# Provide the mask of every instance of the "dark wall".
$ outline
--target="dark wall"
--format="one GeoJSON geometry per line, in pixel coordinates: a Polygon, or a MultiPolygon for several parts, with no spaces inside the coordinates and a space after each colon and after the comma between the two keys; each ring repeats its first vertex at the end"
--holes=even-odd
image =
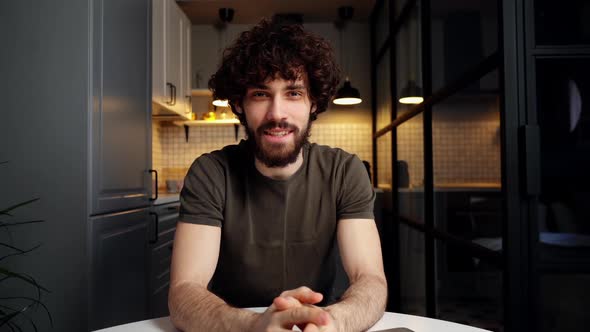
{"type": "MultiPolygon", "coordinates": [[[[0,241],[12,240],[19,247],[28,249],[40,243],[40,248],[29,254],[0,262],[3,267],[6,262],[13,269],[30,275],[52,292],[43,295],[43,302],[48,306],[55,323],[53,331],[84,331],[86,327],[86,262],[85,258],[87,206],[86,196],[87,115],[88,111],[89,1],[69,0],[43,0],[39,1],[0,1],[0,40],[3,46],[0,52],[0,91],[2,101],[0,105],[0,161],[8,160],[8,164],[0,165],[0,208],[33,198],[41,198],[38,202],[15,211],[17,220],[44,219],[44,223],[12,228],[10,234],[0,232],[0,241]]],[[[33,295],[32,290],[21,283],[3,283],[1,294],[22,295],[33,295]]],[[[42,311],[38,310],[32,315],[40,331],[49,331],[49,323],[42,311]]]]}

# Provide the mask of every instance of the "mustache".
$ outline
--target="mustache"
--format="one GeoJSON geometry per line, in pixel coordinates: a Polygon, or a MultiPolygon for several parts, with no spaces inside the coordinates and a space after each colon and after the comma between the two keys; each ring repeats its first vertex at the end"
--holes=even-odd
{"type": "Polygon", "coordinates": [[[270,121],[258,127],[257,132],[259,134],[263,134],[265,130],[277,129],[275,128],[291,130],[295,132],[296,132],[300,131],[298,127],[286,121],[277,122],[275,121],[270,121]]]}

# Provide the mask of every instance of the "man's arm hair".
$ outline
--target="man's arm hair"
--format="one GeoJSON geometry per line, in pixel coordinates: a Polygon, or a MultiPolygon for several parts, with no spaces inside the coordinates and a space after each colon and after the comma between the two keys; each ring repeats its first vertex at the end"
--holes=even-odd
{"type": "Polygon", "coordinates": [[[337,235],[340,251],[344,268],[349,278],[351,284],[338,302],[325,308],[334,318],[339,332],[358,331],[366,331],[382,317],[385,309],[387,297],[387,284],[384,274],[380,242],[376,226],[374,220],[358,219],[339,220],[337,235]]]}
{"type": "Polygon", "coordinates": [[[249,331],[258,314],[245,310],[231,307],[218,297],[207,290],[207,286],[213,275],[218,261],[221,233],[220,227],[185,223],[179,222],[176,230],[171,268],[171,282],[168,301],[171,321],[175,327],[185,332],[200,331],[249,331]]]}
{"type": "Polygon", "coordinates": [[[170,317],[172,322],[175,327],[185,332],[202,331],[249,331],[255,319],[258,314],[242,309],[234,308],[225,303],[224,301],[203,287],[193,282],[182,282],[171,287],[169,297],[170,317]]]}

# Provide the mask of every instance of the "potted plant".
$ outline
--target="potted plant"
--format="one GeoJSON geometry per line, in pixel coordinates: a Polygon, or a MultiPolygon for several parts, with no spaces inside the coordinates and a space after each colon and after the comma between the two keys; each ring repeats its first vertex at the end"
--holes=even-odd
{"type": "MultiPolygon", "coordinates": [[[[11,270],[6,264],[10,259],[14,259],[38,249],[40,245],[27,249],[21,249],[11,240],[11,232],[14,228],[33,224],[43,222],[43,220],[33,220],[19,221],[14,219],[13,211],[19,208],[33,203],[39,199],[36,198],[6,207],[0,206],[0,230],[3,234],[0,235],[0,287],[5,285],[10,282],[15,283],[20,283],[23,289],[29,288],[33,290],[36,295],[33,297],[24,295],[18,296],[10,296],[0,295],[0,330],[20,331],[24,331],[24,326],[31,325],[34,331],[38,331],[36,323],[30,314],[34,309],[41,308],[47,315],[51,326],[53,326],[52,318],[48,309],[41,301],[42,294],[49,291],[28,274],[11,270]]],[[[7,162],[0,162],[1,165],[7,162]]]]}

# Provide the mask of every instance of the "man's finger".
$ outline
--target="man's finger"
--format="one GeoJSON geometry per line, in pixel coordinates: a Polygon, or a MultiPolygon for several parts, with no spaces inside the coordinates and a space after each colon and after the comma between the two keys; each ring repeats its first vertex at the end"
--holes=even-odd
{"type": "Polygon", "coordinates": [[[281,297],[285,297],[290,296],[296,299],[302,303],[311,304],[315,304],[321,302],[323,298],[323,296],[321,293],[315,292],[307,287],[300,287],[293,290],[288,290],[281,293],[281,297]]]}
{"type": "Polygon", "coordinates": [[[289,296],[282,296],[278,297],[273,300],[273,304],[276,309],[276,310],[281,311],[294,308],[301,306],[302,306],[302,303],[298,300],[293,297],[289,296]]]}
{"type": "Polygon", "coordinates": [[[308,323],[312,323],[316,325],[325,325],[329,323],[329,314],[320,308],[309,306],[303,306],[283,311],[277,312],[274,317],[277,321],[282,327],[286,327],[290,324],[308,323]]]}
{"type": "Polygon", "coordinates": [[[319,330],[318,326],[312,323],[309,324],[308,323],[302,331],[305,332],[319,332],[319,330]]]}

